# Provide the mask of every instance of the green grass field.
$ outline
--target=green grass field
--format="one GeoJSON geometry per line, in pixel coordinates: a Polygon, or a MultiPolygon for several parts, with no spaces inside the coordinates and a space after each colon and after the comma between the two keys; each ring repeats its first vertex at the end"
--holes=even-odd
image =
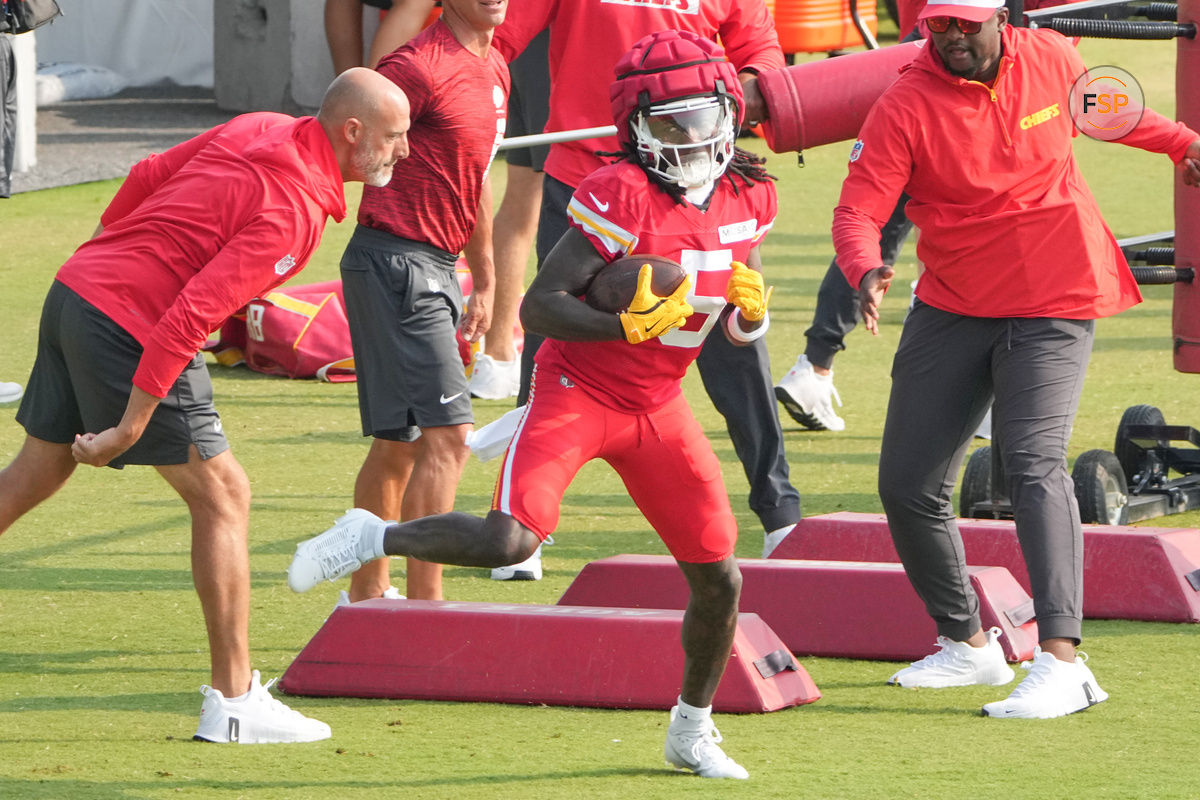
{"type": "MultiPolygon", "coordinates": [[[[894,663],[801,658],[824,694],[816,704],[769,714],[719,717],[727,751],[751,771],[750,782],[712,782],[671,772],[660,758],[667,714],[532,706],[294,698],[292,705],[333,725],[333,740],[303,745],[216,747],[191,742],[208,667],[204,630],[189,574],[187,514],[153,469],[100,470],[83,467],[60,494],[22,519],[0,541],[0,798],[397,798],[596,797],[1010,798],[1061,795],[1090,798],[1200,798],[1196,762],[1200,691],[1196,681],[1200,626],[1085,620],[1085,649],[1110,701],[1088,712],[1053,721],[995,721],[977,716],[979,707],[1012,687],[909,692],[884,685],[894,663]]],[[[336,600],[334,586],[295,596],[285,587],[285,571],[296,542],[323,529],[346,508],[367,442],[359,435],[354,386],[276,379],[218,366],[212,370],[225,429],[252,482],[252,655],[263,676],[279,676],[322,623],[336,600]]],[[[874,484],[890,367],[915,266],[909,246],[878,339],[856,330],[836,366],[847,431],[815,434],[785,423],[791,471],[808,516],[843,510],[880,512],[874,484]]],[[[1110,448],[1122,409],[1143,402],[1160,407],[1168,422],[1200,426],[1196,377],[1173,372],[1170,351],[1171,289],[1149,286],[1144,305],[1098,324],[1096,348],[1071,445],[1071,458],[1092,447],[1110,448]]],[[[58,266],[90,232],[117,184],[106,182],[16,196],[2,205],[7,232],[0,256],[0,379],[24,381],[33,360],[40,301],[58,266]]],[[[771,168],[779,177],[781,215],[765,247],[766,267],[776,288],[770,341],[777,378],[801,349],[818,285],[831,255],[829,223],[844,169],[847,143],[805,152],[806,168],[796,169],[794,155],[771,156],[771,168]]],[[[448,598],[553,604],[586,561],[615,553],[665,553],[606,465],[592,464],[569,493],[541,583],[503,584],[489,581],[485,570],[446,568],[448,598]]],[[[1172,229],[1171,168],[1166,158],[1083,140],[1076,152],[1117,237],[1172,229]]],[[[1174,44],[1087,42],[1081,47],[1088,65],[1119,64],[1139,78],[1151,105],[1173,115],[1174,44]]],[[[685,388],[720,457],[743,535],[738,554],[757,557],[762,534],[745,504],[746,481],[722,427],[693,374],[685,388]]],[[[496,464],[470,463],[459,490],[459,509],[479,513],[488,508],[496,464]]],[[[350,229],[334,225],[301,282],[331,279],[350,229]]],[[[0,408],[0,459],[7,463],[24,437],[11,406],[0,408]]],[[[507,411],[508,403],[479,402],[476,415],[482,424],[507,411]]],[[[1200,511],[1146,523],[1200,528],[1200,511]]]]}

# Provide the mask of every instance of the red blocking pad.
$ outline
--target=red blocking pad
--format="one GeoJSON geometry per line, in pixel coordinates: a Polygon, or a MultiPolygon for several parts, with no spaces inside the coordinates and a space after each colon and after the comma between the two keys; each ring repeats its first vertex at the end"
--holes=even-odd
{"type": "MultiPolygon", "coordinates": [[[[760,616],[794,654],[886,660],[916,660],[936,650],[937,630],[899,564],[759,559],[738,559],[743,578],[740,610],[760,616]]],[[[689,588],[673,559],[667,556],[621,555],[588,563],[559,600],[560,605],[597,606],[631,606],[643,608],[685,608],[689,588]]],[[[1010,662],[1031,658],[1038,637],[1030,598],[1005,569],[996,567],[970,568],[970,579],[980,599],[983,628],[1001,627],[1000,642],[1010,662]]]]}
{"type": "MultiPolygon", "coordinates": [[[[302,695],[490,702],[668,710],[677,701],[684,660],[680,639],[682,611],[623,608],[585,608],[539,605],[378,599],[338,607],[288,668],[278,684],[286,693],[302,695]]],[[[714,700],[715,711],[739,713],[767,712],[816,701],[821,695],[808,673],[758,615],[739,613],[732,654],[714,700]]]]}
{"type": "MultiPolygon", "coordinates": [[[[1200,622],[1200,529],[1091,525],[1083,525],[1083,611],[1084,617],[1172,622],[1200,622]]],[[[878,562],[898,562],[884,515],[841,512],[803,519],[771,555],[771,559],[836,559],[878,562]]],[[[1007,568],[1026,592],[1030,590],[1028,577],[1012,520],[958,519],[968,565],[997,565],[1007,568]]]]}

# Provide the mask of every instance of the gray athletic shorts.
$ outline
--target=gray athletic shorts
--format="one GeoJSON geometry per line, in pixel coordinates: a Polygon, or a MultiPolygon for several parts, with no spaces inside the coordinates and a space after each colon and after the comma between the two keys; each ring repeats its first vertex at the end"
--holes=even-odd
{"type": "Polygon", "coordinates": [[[364,436],[410,443],[420,436],[419,428],[473,423],[474,419],[464,367],[455,336],[464,300],[455,272],[456,256],[431,246],[358,225],[341,259],[341,273],[355,360],[359,404],[364,436]]]}
{"type": "MultiPolygon", "coordinates": [[[[45,300],[40,324],[37,357],[16,418],[30,436],[53,443],[70,444],[76,434],[97,433],[117,425],[123,417],[132,388],[132,380],[144,348],[126,331],[64,284],[55,280],[45,300]]],[[[155,410],[143,435],[131,448],[107,466],[120,468],[127,464],[166,465],[186,463],[193,444],[203,459],[211,458],[229,449],[213,400],[211,380],[202,355],[197,353],[155,410]]]]}
{"type": "MultiPolygon", "coordinates": [[[[518,136],[538,134],[544,131],[548,118],[550,85],[548,63],[548,30],[544,30],[530,42],[526,49],[509,65],[511,80],[511,85],[507,113],[506,137],[510,138],[518,136]]],[[[542,172],[549,150],[549,145],[509,149],[505,156],[507,163],[531,168],[537,172],[542,172]]]]}

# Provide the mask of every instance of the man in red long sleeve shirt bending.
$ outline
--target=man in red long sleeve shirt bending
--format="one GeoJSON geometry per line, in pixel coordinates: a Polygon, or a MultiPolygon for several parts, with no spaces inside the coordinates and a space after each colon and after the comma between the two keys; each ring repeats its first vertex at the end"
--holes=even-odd
{"type": "MultiPolygon", "coordinates": [[[[925,268],[893,362],[892,387],[881,448],[879,490],[895,545],[912,582],[938,626],[940,650],[893,675],[889,682],[907,687],[938,688],[976,684],[1005,685],[1013,679],[993,631],[981,630],[977,599],[968,581],[950,496],[967,443],[993,401],[993,430],[1006,472],[1019,537],[1030,575],[1040,642],[1026,677],[1008,698],[984,705],[984,716],[1045,719],[1077,712],[1108,698],[1076,650],[1081,637],[1082,537],[1078,510],[1066,464],[1067,445],[1091,348],[1095,319],[1115,314],[1141,301],[1136,283],[1072,156],[1071,86],[1087,71],[1071,43],[1056,32],[1008,27],[1002,0],[951,0],[924,8],[931,42],[872,108],[853,149],[833,227],[838,262],[858,294],[867,329],[878,331],[878,307],[895,272],[880,261],[879,232],[902,190],[911,196],[906,212],[921,232],[917,253],[925,268]]],[[[1170,155],[1188,185],[1200,183],[1200,139],[1196,133],[1147,109],[1121,143],[1170,155]]]]}
{"type": "Polygon", "coordinates": [[[329,726],[291,710],[271,697],[250,665],[248,635],[250,589],[248,547],[250,491],[246,475],[230,451],[212,400],[212,385],[199,350],[211,332],[248,301],[285,281],[302,268],[318,245],[327,217],[345,218],[344,180],[386,185],[395,162],[408,154],[409,105],[404,93],[380,74],[362,68],[345,72],[329,86],[317,117],[296,118],[274,113],[245,114],[136,165],[100,219],[101,227],[60,269],[43,308],[37,357],[17,419],[28,433],[20,453],[0,475],[0,533],[65,484],[79,462],[96,466],[153,465],[186,502],[192,517],[193,576],[207,625],[213,684],[205,687],[197,740],[250,743],[322,740],[330,735],[329,726]]]}

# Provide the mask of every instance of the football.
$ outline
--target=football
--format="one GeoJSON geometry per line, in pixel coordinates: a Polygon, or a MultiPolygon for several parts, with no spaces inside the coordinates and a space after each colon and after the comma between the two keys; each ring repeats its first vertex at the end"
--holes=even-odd
{"type": "Polygon", "coordinates": [[[638,275],[643,264],[650,264],[653,270],[651,286],[656,295],[667,296],[677,289],[687,274],[678,263],[667,258],[654,255],[634,255],[617,259],[604,267],[595,275],[586,292],[585,302],[593,308],[610,313],[619,313],[627,310],[636,292],[638,275]]]}

